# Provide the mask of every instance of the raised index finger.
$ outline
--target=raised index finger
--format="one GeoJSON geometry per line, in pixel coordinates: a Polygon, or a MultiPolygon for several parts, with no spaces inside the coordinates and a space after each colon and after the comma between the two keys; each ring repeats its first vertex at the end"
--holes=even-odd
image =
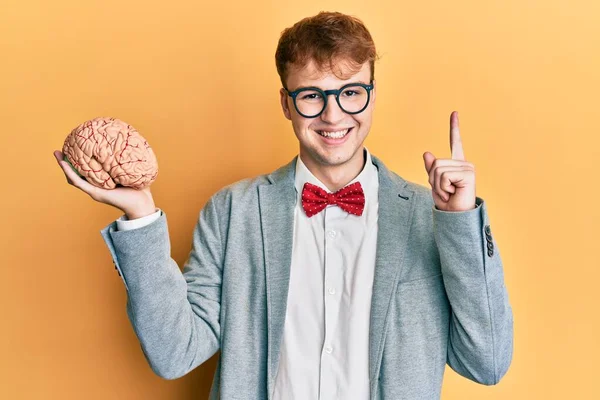
{"type": "Polygon", "coordinates": [[[450,145],[452,157],[453,160],[460,160],[464,161],[464,154],[459,129],[458,111],[452,111],[450,118],[450,145]]]}

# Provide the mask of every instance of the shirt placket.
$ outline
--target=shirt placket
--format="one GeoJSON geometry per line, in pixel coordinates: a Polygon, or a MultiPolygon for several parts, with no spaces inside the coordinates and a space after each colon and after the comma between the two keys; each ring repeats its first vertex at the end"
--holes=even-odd
{"type": "Polygon", "coordinates": [[[342,258],[339,242],[341,233],[339,228],[340,212],[344,212],[338,206],[325,208],[324,229],[324,284],[323,288],[324,320],[325,334],[321,354],[320,389],[319,400],[332,400],[337,398],[338,378],[336,374],[340,348],[335,347],[339,342],[336,338],[338,317],[340,309],[340,298],[342,286],[341,279],[342,258]]]}

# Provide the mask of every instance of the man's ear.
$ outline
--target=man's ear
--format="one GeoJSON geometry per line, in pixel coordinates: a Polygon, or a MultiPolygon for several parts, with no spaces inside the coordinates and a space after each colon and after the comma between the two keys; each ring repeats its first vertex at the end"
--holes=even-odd
{"type": "Polygon", "coordinates": [[[373,80],[373,87],[371,95],[371,100],[374,106],[375,103],[376,97],[376,82],[377,81],[373,80]]]}
{"type": "Polygon", "coordinates": [[[280,91],[280,100],[283,112],[285,117],[289,120],[291,120],[291,112],[289,106],[288,99],[288,95],[285,89],[281,88],[280,91]]]}

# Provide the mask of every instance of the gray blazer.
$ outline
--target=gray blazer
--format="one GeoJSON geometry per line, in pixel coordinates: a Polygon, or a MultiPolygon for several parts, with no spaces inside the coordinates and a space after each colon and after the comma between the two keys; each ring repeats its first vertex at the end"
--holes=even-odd
{"type": "MultiPolygon", "coordinates": [[[[148,226],[128,231],[116,231],[115,221],[100,231],[127,288],[127,314],[153,372],[167,379],[175,379],[186,374],[220,350],[220,356],[211,389],[210,399],[271,399],[273,391],[285,318],[292,249],[295,162],[295,157],[291,162],[270,174],[240,181],[222,189],[211,197],[201,211],[194,231],[192,247],[182,272],[171,256],[166,214],[148,226]]],[[[371,399],[439,399],[445,364],[469,379],[487,385],[496,384],[506,372],[512,359],[513,341],[513,319],[504,280],[500,255],[492,237],[485,202],[477,196],[475,209],[463,212],[445,212],[435,209],[430,188],[406,181],[391,171],[376,157],[371,156],[379,175],[379,224],[370,321],[369,362],[371,399]]]]}

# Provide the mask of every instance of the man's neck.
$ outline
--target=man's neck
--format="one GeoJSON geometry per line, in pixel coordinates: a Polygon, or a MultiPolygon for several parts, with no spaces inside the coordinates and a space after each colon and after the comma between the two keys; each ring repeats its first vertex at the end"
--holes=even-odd
{"type": "Polygon", "coordinates": [[[328,191],[332,193],[344,187],[360,174],[366,162],[366,156],[364,148],[363,146],[357,153],[358,157],[354,157],[344,164],[335,166],[325,166],[321,164],[318,164],[309,157],[304,157],[300,154],[302,161],[310,172],[320,181],[326,186],[328,191]]]}

